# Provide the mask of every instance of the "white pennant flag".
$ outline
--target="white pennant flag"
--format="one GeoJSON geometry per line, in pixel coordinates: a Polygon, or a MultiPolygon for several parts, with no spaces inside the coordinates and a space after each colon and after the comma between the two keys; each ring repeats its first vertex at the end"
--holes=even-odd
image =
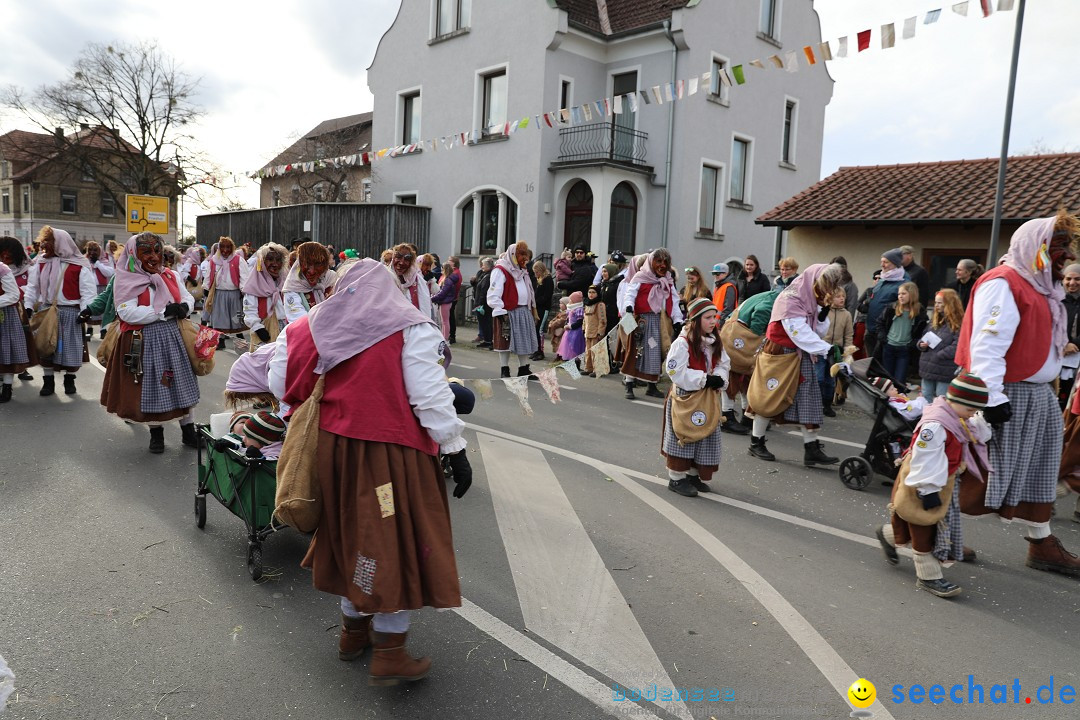
{"type": "Polygon", "coordinates": [[[626,97],[629,102],[630,108],[630,112],[636,113],[638,110],[639,97],[637,92],[626,94],[626,97]]]}
{"type": "Polygon", "coordinates": [[[913,16],[905,19],[902,35],[903,39],[910,39],[915,36],[916,30],[917,17],[913,16]]]}
{"type": "Polygon", "coordinates": [[[822,59],[828,61],[833,59],[833,56],[830,43],[829,41],[825,41],[819,46],[822,59]]]}
{"type": "Polygon", "coordinates": [[[966,17],[968,13],[969,2],[965,0],[965,2],[957,3],[952,5],[953,12],[966,17]]]}
{"type": "Polygon", "coordinates": [[[1013,10],[1014,6],[1014,0],[999,0],[997,7],[998,12],[1009,11],[1013,10]]]}
{"type": "Polygon", "coordinates": [[[612,99],[612,108],[613,114],[623,114],[623,104],[622,106],[623,96],[621,95],[615,95],[612,99]]]}
{"type": "Polygon", "coordinates": [[[798,72],[799,69],[799,65],[796,51],[791,51],[785,54],[785,70],[790,73],[798,72]]]}
{"type": "Polygon", "coordinates": [[[533,411],[528,400],[528,376],[508,378],[502,378],[504,384],[517,398],[523,414],[529,417],[533,416],[533,411]]]}
{"type": "Polygon", "coordinates": [[[847,57],[848,53],[848,40],[847,35],[838,39],[839,44],[837,56],[841,58],[847,57]]]}
{"type": "Polygon", "coordinates": [[[888,49],[895,46],[895,26],[893,23],[889,23],[881,26],[881,45],[882,49],[888,49]]]}
{"type": "Polygon", "coordinates": [[[689,84],[687,94],[691,96],[696,94],[698,90],[698,85],[699,81],[697,77],[691,77],[688,82],[689,84]]]}

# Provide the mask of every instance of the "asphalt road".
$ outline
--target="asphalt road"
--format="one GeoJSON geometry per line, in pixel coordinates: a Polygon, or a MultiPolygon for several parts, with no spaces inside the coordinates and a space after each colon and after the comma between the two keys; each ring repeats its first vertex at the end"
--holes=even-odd
{"type": "MultiPolygon", "coordinates": [[[[365,660],[345,664],[336,657],[337,599],[312,590],[309,573],[298,566],[308,538],[288,529],[271,536],[263,547],[266,576],[257,584],[247,575],[244,525],[210,496],[206,529],[195,527],[196,451],[182,447],[175,423],[167,428],[165,455],[147,454],[148,432],[105,414],[97,401],[104,373],[91,365],[79,373],[79,395],[38,398],[39,380],[16,384],[14,402],[0,407],[0,429],[6,454],[0,479],[0,652],[17,676],[4,718],[406,718],[783,717],[841,718],[849,714],[846,687],[861,675],[877,685],[876,718],[950,718],[1077,717],[1063,686],[1080,687],[1080,607],[1077,580],[1027,569],[1022,531],[987,518],[965,523],[966,543],[979,551],[977,562],[945,570],[965,591],[951,602],[916,591],[910,558],[888,567],[871,533],[884,519],[889,489],[876,481],[861,493],[844,488],[833,469],[804,469],[800,438],[778,427],[768,433],[776,464],[749,458],[746,438],[724,435],[724,461],[712,495],[689,499],[668,492],[659,448],[660,402],[626,402],[615,378],[572,380],[561,372],[562,402],[555,406],[530,382],[532,417],[524,417],[514,397],[499,385],[469,418],[470,457],[477,476],[467,497],[450,501],[464,605],[460,611],[415,613],[409,649],[433,657],[434,671],[422,682],[396,688],[368,688],[365,660]],[[907,695],[914,684],[944,686],[943,704],[907,695]],[[651,689],[685,688],[687,702],[649,702],[651,689]],[[645,689],[647,701],[619,700],[612,684],[645,689]],[[1046,700],[1052,677],[1055,703],[1046,700]]],[[[827,450],[840,456],[859,453],[870,419],[844,408],[823,430],[827,450]]],[[[497,377],[495,355],[458,345],[452,373],[464,378],[497,377]]],[[[218,410],[232,351],[202,383],[201,422],[218,410]]],[[[1080,548],[1080,525],[1071,521],[1075,497],[1061,499],[1052,529],[1072,551],[1080,548]]]]}

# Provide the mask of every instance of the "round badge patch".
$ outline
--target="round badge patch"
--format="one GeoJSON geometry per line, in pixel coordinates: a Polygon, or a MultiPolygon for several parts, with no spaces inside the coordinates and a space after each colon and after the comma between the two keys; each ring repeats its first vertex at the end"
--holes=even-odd
{"type": "Polygon", "coordinates": [[[740,350],[744,348],[745,344],[744,340],[741,338],[735,338],[732,343],[735,348],[740,350]]]}
{"type": "Polygon", "coordinates": [[[766,383],[767,389],[771,391],[776,389],[779,385],[779,380],[776,378],[769,378],[766,383]]]}
{"type": "Polygon", "coordinates": [[[998,305],[993,305],[990,314],[993,318],[999,316],[1002,308],[998,305]]]}
{"type": "Polygon", "coordinates": [[[920,434],[920,438],[924,441],[929,441],[933,439],[934,435],[933,431],[929,429],[923,429],[920,434]]]}
{"type": "Polygon", "coordinates": [[[706,421],[706,414],[702,411],[695,411],[690,418],[691,423],[695,426],[700,427],[704,425],[706,421]]]}
{"type": "Polygon", "coordinates": [[[677,365],[677,361],[673,359],[669,359],[667,363],[667,367],[672,370],[676,369],[677,365]]]}

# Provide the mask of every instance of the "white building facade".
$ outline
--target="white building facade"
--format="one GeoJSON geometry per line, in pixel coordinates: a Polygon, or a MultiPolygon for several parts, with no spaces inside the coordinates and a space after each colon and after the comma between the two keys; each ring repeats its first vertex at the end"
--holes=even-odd
{"type": "Polygon", "coordinates": [[[690,0],[681,3],[635,0],[402,0],[397,18],[382,39],[367,74],[375,100],[372,147],[392,147],[475,130],[484,134],[479,141],[378,160],[373,168],[374,202],[411,202],[431,208],[431,250],[441,256],[460,255],[464,269],[473,269],[479,256],[497,254],[515,240],[526,240],[538,255],[583,244],[603,259],[616,248],[629,255],[666,245],[679,266],[702,266],[755,252],[768,270],[779,251],[776,230],[755,225],[754,218],[819,180],[824,114],[833,86],[823,63],[806,67],[801,48],[820,44],[820,27],[811,0],[690,0]],[[579,117],[564,125],[536,127],[535,115],[644,89],[653,101],[617,115],[579,117]],[[803,65],[797,73],[747,67],[749,61],[796,50],[803,65]],[[698,92],[690,97],[688,81],[681,101],[656,103],[651,87],[698,78],[698,92]],[[725,88],[715,70],[743,63],[748,83],[725,88]],[[529,117],[531,126],[507,136],[482,129],[529,117]],[[705,72],[713,73],[708,84],[699,82],[705,72]]]}

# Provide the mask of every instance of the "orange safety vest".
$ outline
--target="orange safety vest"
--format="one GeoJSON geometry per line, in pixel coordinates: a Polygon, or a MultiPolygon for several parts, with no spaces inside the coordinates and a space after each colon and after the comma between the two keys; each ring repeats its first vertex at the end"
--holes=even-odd
{"type": "Polygon", "coordinates": [[[726,300],[726,296],[729,291],[734,292],[736,296],[734,308],[737,308],[739,303],[737,295],[737,288],[731,281],[725,281],[722,285],[714,290],[713,297],[713,303],[716,307],[718,311],[723,311],[726,300]]]}

